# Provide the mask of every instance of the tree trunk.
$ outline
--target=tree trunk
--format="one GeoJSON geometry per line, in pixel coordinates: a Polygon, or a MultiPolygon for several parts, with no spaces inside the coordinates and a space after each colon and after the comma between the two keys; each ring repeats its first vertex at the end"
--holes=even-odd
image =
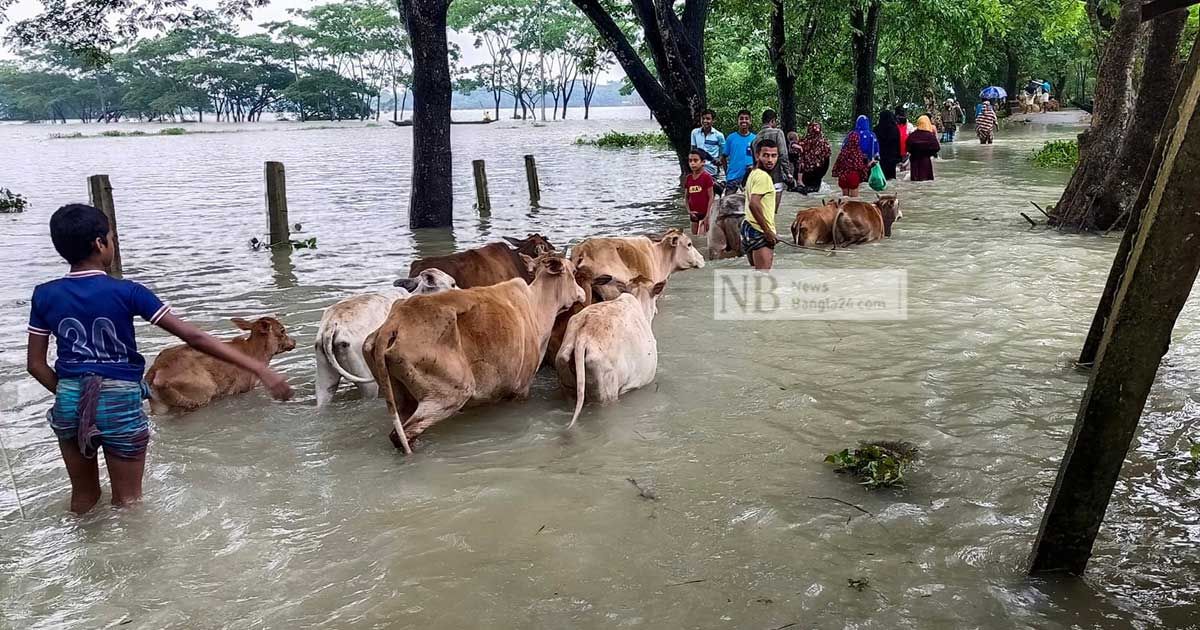
{"type": "Polygon", "coordinates": [[[401,4],[411,42],[413,61],[413,89],[414,95],[412,136],[413,140],[412,181],[410,191],[409,222],[410,228],[451,227],[453,216],[452,158],[450,136],[451,85],[447,33],[447,13],[450,0],[404,0],[401,4]]]}
{"type": "Polygon", "coordinates": [[[878,48],[879,18],[881,4],[880,0],[868,0],[866,6],[856,6],[851,12],[852,43],[855,77],[855,88],[853,110],[853,117],[863,115],[871,117],[874,110],[874,79],[878,48]]]}
{"type": "Polygon", "coordinates": [[[593,24],[622,67],[631,83],[662,127],[677,155],[681,173],[687,172],[687,155],[690,148],[690,133],[706,103],[704,33],[710,0],[684,0],[682,14],[677,14],[673,3],[662,0],[632,0],[632,10],[643,30],[643,44],[652,56],[657,76],[651,72],[622,30],[608,13],[601,0],[571,0],[593,24]]]}
{"type": "Polygon", "coordinates": [[[1008,94],[1005,104],[1006,111],[1010,116],[1013,112],[1013,105],[1017,100],[1018,94],[1018,90],[1023,89],[1024,86],[1019,85],[1020,61],[1020,51],[1015,48],[1013,44],[1006,44],[1005,53],[1006,70],[1005,79],[1005,90],[1008,94]]]}
{"type": "MultiPolygon", "coordinates": [[[[1178,124],[1181,104],[1187,96],[1186,87],[1194,82],[1198,63],[1189,62],[1178,81],[1173,98],[1167,106],[1143,177],[1139,187],[1137,198],[1132,203],[1132,210],[1103,292],[1078,361],[1082,364],[1091,364],[1095,360],[1118,288],[1124,276],[1135,239],[1140,226],[1142,212],[1147,205],[1162,165],[1167,143],[1173,130],[1178,124]]],[[[1192,46],[1191,59],[1200,60],[1200,37],[1197,37],[1192,46]]],[[[1158,20],[1169,20],[1167,16],[1158,20]]]]}
{"type": "Polygon", "coordinates": [[[1125,219],[1154,152],[1155,144],[1177,83],[1182,65],[1179,58],[1179,44],[1188,16],[1187,11],[1177,11],[1158,18],[1152,22],[1146,49],[1135,108],[1121,142],[1118,157],[1111,165],[1099,194],[1094,198],[1087,223],[1094,229],[1107,230],[1125,219]]]}
{"type": "Polygon", "coordinates": [[[785,57],[786,36],[784,0],[772,0],[772,9],[770,42],[768,47],[769,57],[772,63],[779,97],[780,119],[781,126],[785,132],[796,131],[796,76],[787,63],[785,57]]]}
{"type": "Polygon", "coordinates": [[[1119,152],[1129,116],[1132,87],[1132,75],[1140,31],[1139,9],[1141,0],[1122,0],[1121,11],[1107,44],[1102,62],[1097,73],[1093,114],[1090,128],[1079,135],[1080,161],[1052,215],[1051,223],[1060,226],[1072,226],[1079,230],[1092,228],[1089,216],[1091,201],[1100,191],[1111,164],[1119,152]]]}

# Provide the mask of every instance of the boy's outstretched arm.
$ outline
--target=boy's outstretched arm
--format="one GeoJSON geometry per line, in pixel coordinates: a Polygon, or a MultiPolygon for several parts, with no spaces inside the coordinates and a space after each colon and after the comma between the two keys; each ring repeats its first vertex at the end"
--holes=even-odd
{"type": "Polygon", "coordinates": [[[280,400],[286,400],[292,397],[292,389],[284,377],[267,365],[239,352],[211,335],[169,312],[158,321],[157,325],[179,338],[192,348],[255,374],[267,389],[273,398],[280,400]]]}
{"type": "Polygon", "coordinates": [[[58,379],[56,374],[47,361],[47,357],[49,342],[49,336],[30,333],[28,337],[27,352],[27,371],[44,387],[52,393],[56,393],[58,379]]]}

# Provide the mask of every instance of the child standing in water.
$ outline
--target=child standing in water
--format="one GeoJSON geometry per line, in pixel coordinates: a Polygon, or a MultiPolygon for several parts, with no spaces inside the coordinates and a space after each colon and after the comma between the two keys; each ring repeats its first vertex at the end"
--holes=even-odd
{"type": "Polygon", "coordinates": [[[59,208],[50,219],[51,238],[57,252],[70,264],[70,272],[64,277],[37,286],[33,293],[28,331],[27,371],[55,396],[55,404],[46,416],[57,438],[72,487],[70,510],[79,515],[87,512],[98,502],[101,492],[96,454],[102,449],[109,474],[113,505],[123,506],[140,500],[149,427],[141,401],[147,396],[142,381],[146,360],[138,353],[133,324],[135,315],[172,333],[196,349],[256,374],[276,399],[288,399],[293,392],[285,379],[265,364],[249,358],[172,314],[169,307],[147,288],[135,282],[112,278],[105,271],[114,257],[113,235],[105,214],[90,205],[74,204],[59,208]],[[49,336],[57,339],[57,360],[53,369],[47,363],[49,336]]]}
{"type": "Polygon", "coordinates": [[[850,133],[834,164],[832,175],[836,178],[844,196],[849,197],[858,197],[858,190],[860,185],[869,178],[868,163],[861,148],[859,132],[855,131],[850,133]]]}
{"type": "Polygon", "coordinates": [[[692,172],[686,176],[683,186],[691,224],[692,234],[707,234],[707,216],[714,201],[714,180],[705,168],[705,160],[700,151],[693,149],[689,154],[689,166],[692,172]]]}

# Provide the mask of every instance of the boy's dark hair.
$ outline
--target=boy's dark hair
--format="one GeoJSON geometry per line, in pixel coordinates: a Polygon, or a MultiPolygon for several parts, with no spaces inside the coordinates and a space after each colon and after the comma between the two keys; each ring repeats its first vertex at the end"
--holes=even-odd
{"type": "Polygon", "coordinates": [[[68,204],[55,211],[50,220],[51,239],[57,252],[70,264],[75,264],[88,258],[94,253],[94,240],[105,238],[110,229],[108,220],[101,210],[87,204],[68,204]]]}
{"type": "Polygon", "coordinates": [[[756,151],[756,153],[760,151],[764,148],[771,148],[778,149],[778,143],[773,139],[769,138],[765,138],[758,141],[758,145],[756,151]]]}
{"type": "Polygon", "coordinates": [[[705,153],[698,149],[694,148],[689,151],[689,156],[694,155],[698,156],[703,162],[705,159],[705,153]]]}
{"type": "Polygon", "coordinates": [[[743,115],[745,115],[752,118],[752,116],[751,112],[747,109],[742,109],[738,111],[737,116],[739,117],[743,115]]]}
{"type": "Polygon", "coordinates": [[[776,112],[771,109],[766,109],[762,115],[762,124],[768,124],[775,121],[777,118],[776,112]]]}
{"type": "Polygon", "coordinates": [[[716,112],[714,110],[710,109],[703,109],[700,116],[702,118],[706,115],[712,116],[715,120],[716,116],[716,112]]]}

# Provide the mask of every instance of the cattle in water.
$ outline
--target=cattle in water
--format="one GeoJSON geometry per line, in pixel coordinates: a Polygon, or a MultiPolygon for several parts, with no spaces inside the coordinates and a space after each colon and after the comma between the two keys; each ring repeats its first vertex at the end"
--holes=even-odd
{"type": "Polygon", "coordinates": [[[568,429],[575,425],[586,398],[606,404],[616,401],[620,395],[651,383],[655,377],[657,365],[657,346],[651,324],[657,311],[656,302],[665,286],[665,281],[655,284],[640,276],[629,285],[630,292],[623,292],[617,299],[588,306],[570,320],[561,348],[555,358],[555,365],[562,389],[576,397],[575,411],[568,429]]]}
{"type": "MultiPolygon", "coordinates": [[[[150,407],[153,414],[196,410],[215,400],[252,390],[259,382],[256,375],[186,345],[176,345],[164,349],[155,359],[145,378],[151,392],[150,407]]],[[[276,318],[264,317],[251,322],[241,318],[232,318],[233,325],[251,334],[224,342],[240,353],[267,364],[275,355],[294,349],[295,342],[276,318]]]]}
{"type": "Polygon", "coordinates": [[[649,278],[653,283],[663,282],[675,271],[704,267],[705,261],[688,236],[677,229],[670,229],[657,241],[645,236],[633,237],[599,237],[586,239],[571,249],[571,261],[579,268],[586,268],[598,277],[607,275],[618,281],[628,283],[638,276],[649,278]]]}
{"type": "Polygon", "coordinates": [[[450,275],[461,289],[492,285],[517,277],[529,282],[533,280],[533,273],[523,261],[522,255],[533,258],[556,251],[554,246],[540,234],[533,233],[524,239],[504,238],[513,246],[503,243],[492,243],[481,247],[443,256],[425,258],[414,261],[410,267],[409,277],[415,277],[423,270],[434,268],[439,269],[450,275]]]}
{"type": "Polygon", "coordinates": [[[318,329],[314,345],[317,369],[316,399],[319,407],[328,403],[336,392],[343,377],[356,385],[362,399],[375,398],[378,394],[378,387],[364,355],[364,342],[386,319],[393,303],[413,295],[431,294],[456,287],[454,279],[440,269],[426,269],[413,278],[397,280],[397,289],[360,294],[341,300],[324,311],[318,329]]]}
{"type": "Polygon", "coordinates": [[[532,284],[516,278],[494,285],[413,297],[395,303],[382,327],[377,331],[370,358],[394,424],[393,444],[411,454],[411,440],[438,422],[453,415],[467,405],[477,405],[512,398],[526,398],[536,372],[541,363],[556,316],[585,298],[574,278],[574,267],[569,260],[553,254],[528,261],[535,272],[532,284]]]}
{"type": "Polygon", "coordinates": [[[575,305],[557,316],[547,347],[544,362],[552,364],[561,344],[567,328],[567,324],[571,317],[592,304],[611,300],[621,295],[624,284],[617,281],[608,275],[597,276],[591,269],[577,267],[575,271],[576,284],[584,291],[584,301],[575,305]]]}
{"type": "Polygon", "coordinates": [[[708,242],[707,246],[709,259],[739,258],[743,255],[740,233],[740,225],[744,218],[745,210],[745,198],[743,193],[727,194],[720,199],[714,211],[709,214],[708,242]]]}
{"type": "Polygon", "coordinates": [[[879,196],[876,204],[850,199],[839,199],[821,206],[798,211],[791,227],[793,242],[798,245],[809,246],[832,243],[836,248],[844,245],[871,242],[890,236],[893,223],[902,217],[897,198],[893,195],[879,196]]]}

